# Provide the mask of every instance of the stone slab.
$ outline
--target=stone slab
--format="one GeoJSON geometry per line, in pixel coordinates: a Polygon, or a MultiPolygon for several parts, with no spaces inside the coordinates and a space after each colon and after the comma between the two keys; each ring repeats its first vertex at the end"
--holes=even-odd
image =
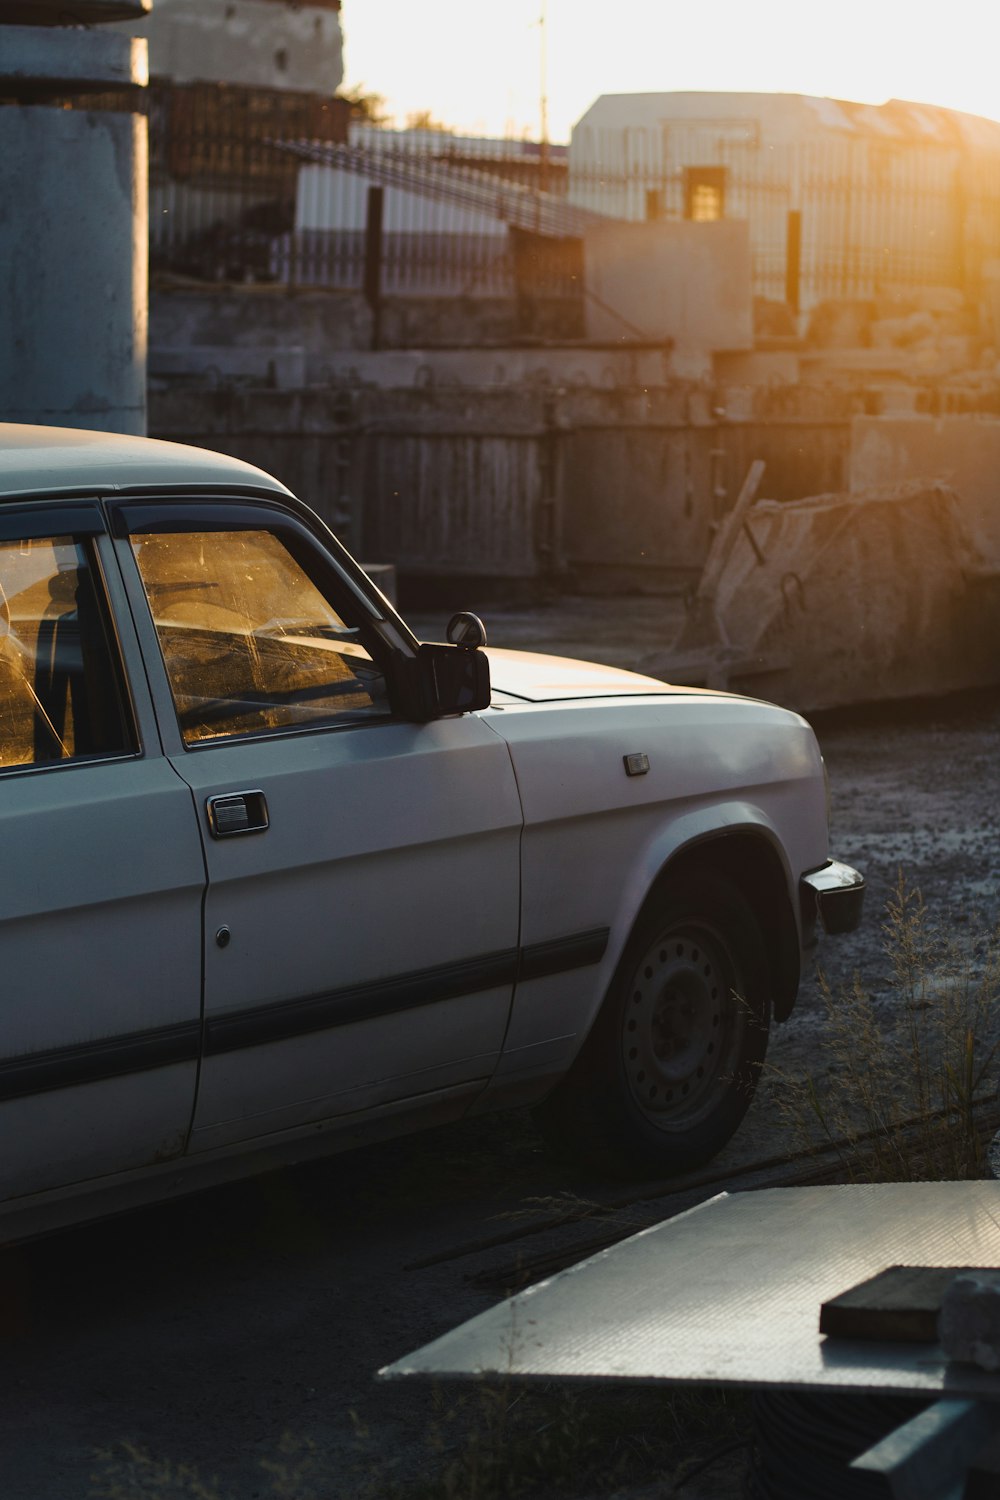
{"type": "Polygon", "coordinates": [[[0,49],[0,85],[29,88],[33,85],[59,83],[73,88],[136,89],[145,87],[148,81],[148,59],[146,41],[114,32],[66,27],[61,29],[8,25],[3,28],[0,49]]]}

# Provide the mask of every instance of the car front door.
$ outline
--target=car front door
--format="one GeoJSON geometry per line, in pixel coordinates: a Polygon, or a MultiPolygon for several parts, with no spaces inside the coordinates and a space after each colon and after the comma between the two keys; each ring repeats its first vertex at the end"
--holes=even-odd
{"type": "Polygon", "coordinates": [[[134,568],[131,584],[170,760],[198,803],[209,883],[205,911],[205,1049],[191,1150],[221,1147],[411,1098],[477,1090],[493,1071],[507,1026],[517,955],[520,806],[507,748],[476,714],[412,724],[394,714],[382,668],[393,630],[350,573],[295,514],[269,504],[129,505],[119,510],[123,568],[134,568]]]}
{"type": "Polygon", "coordinates": [[[192,1119],[200,1041],[201,931],[204,866],[192,796],[160,751],[152,708],[141,672],[125,670],[139,663],[113,554],[98,503],[35,503],[0,509],[0,848],[3,852],[0,948],[3,978],[0,1003],[0,1203],[169,1159],[184,1151],[192,1119]]]}

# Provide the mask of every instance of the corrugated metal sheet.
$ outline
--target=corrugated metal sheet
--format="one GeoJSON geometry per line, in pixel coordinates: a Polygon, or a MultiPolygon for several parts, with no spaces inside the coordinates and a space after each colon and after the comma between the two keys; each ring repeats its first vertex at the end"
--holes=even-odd
{"type": "Polygon", "coordinates": [[[1000,1398],[1000,1375],[946,1363],[936,1344],[884,1344],[823,1338],[818,1331],[820,1304],[892,1264],[1000,1267],[1000,1182],[944,1182],[771,1189],[720,1197],[652,1228],[510,1299],[379,1372],[384,1376],[497,1376],[782,1386],[905,1394],[947,1392],[1000,1398]]]}

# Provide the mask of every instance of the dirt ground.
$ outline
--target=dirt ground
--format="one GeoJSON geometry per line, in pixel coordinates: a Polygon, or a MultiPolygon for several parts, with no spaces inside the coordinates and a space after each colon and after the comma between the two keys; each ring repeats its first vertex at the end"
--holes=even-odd
{"type": "MultiPolygon", "coordinates": [[[[558,1242],[585,1245],[588,1224],[517,1239],[519,1231],[574,1199],[600,1200],[608,1185],[576,1176],[549,1157],[526,1115],[514,1115],[472,1121],[71,1232],[0,1255],[0,1487],[6,1500],[131,1500],[153,1495],[178,1500],[415,1500],[422,1496],[627,1496],[632,1500],[670,1494],[696,1461],[742,1440],[744,1409],[695,1395],[673,1401],[657,1392],[528,1393],[376,1382],[380,1367],[497,1301],[520,1256],[558,1242]]],[[[1000,690],[930,703],[840,715],[817,724],[833,787],[833,853],[865,871],[870,882],[868,918],[861,932],[822,944],[821,960],[834,986],[859,973],[874,992],[887,984],[878,915],[901,867],[947,926],[984,929],[996,917],[1000,851],[995,815],[1000,789],[1000,690]]],[[[662,624],[663,601],[584,600],[557,611],[491,612],[495,643],[562,650],[628,665],[649,649],[662,624]]],[[[794,1018],[774,1036],[771,1059],[792,1071],[823,1067],[825,1015],[815,978],[807,977],[794,1018]]],[[[782,1140],[774,1090],[765,1085],[719,1169],[733,1171],[776,1153],[782,1140]]],[[[739,1493],[740,1450],[724,1454],[680,1489],[681,1500],[724,1500],[739,1493]]]]}

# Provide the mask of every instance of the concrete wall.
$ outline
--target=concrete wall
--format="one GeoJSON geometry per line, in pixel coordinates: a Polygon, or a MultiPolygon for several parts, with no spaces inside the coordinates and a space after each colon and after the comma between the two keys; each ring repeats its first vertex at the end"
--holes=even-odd
{"type": "MultiPolygon", "coordinates": [[[[509,581],[560,580],[599,590],[666,590],[688,584],[702,568],[716,521],[732,503],[750,457],[761,455],[767,402],[761,399],[761,420],[736,423],[717,420],[710,391],[689,383],[663,381],[658,388],[602,389],[519,384],[491,387],[424,385],[395,390],[341,386],[291,391],[176,386],[151,396],[151,429],[159,436],[217,448],[256,463],[276,474],[331,523],[352,549],[369,560],[395,563],[403,580],[454,574],[509,581]]],[[[845,445],[846,422],[834,412],[826,424],[802,402],[809,429],[797,477],[804,493],[814,493],[845,445]],[[816,472],[807,470],[807,453],[816,458],[816,472]]],[[[787,395],[782,404],[788,428],[796,415],[787,395]]],[[[775,494],[765,475],[764,494],[775,494]]]]}
{"type": "Polygon", "coordinates": [[[345,292],[291,293],[285,288],[261,286],[242,288],[214,287],[184,289],[159,287],[154,283],[150,298],[150,351],[223,346],[261,349],[288,346],[303,347],[310,361],[312,379],[320,373],[331,352],[371,348],[372,315],[363,295],[345,292]]]}
{"type": "Polygon", "coordinates": [[[564,564],[582,586],[598,589],[656,591],[684,586],[701,571],[714,528],[728,501],[720,483],[717,493],[713,488],[714,459],[718,436],[707,409],[697,400],[692,404],[681,390],[644,393],[580,393],[560,415],[567,431],[563,449],[560,506],[561,540],[564,564]]]}
{"type": "MultiPolygon", "coordinates": [[[[371,351],[373,333],[372,310],[359,292],[291,290],[275,286],[167,288],[154,285],[151,292],[150,341],[152,350],[229,346],[261,349],[294,346],[305,350],[309,381],[329,380],[334,370],[344,366],[353,351],[371,351]]],[[[508,349],[518,338],[520,315],[514,298],[394,296],[384,299],[381,321],[381,341],[384,350],[446,348],[477,349],[494,345],[508,349]]],[[[537,338],[563,340],[579,338],[583,331],[580,304],[561,299],[548,302],[538,298],[532,313],[537,338]]]]}
{"type": "Polygon", "coordinates": [[[812,495],[832,492],[846,488],[851,436],[850,419],[831,412],[821,417],[766,418],[731,423],[719,429],[719,444],[725,452],[725,461],[721,468],[728,493],[734,496],[753,459],[761,459],[767,464],[760,493],[772,500],[791,501],[812,495]]]}
{"type": "Polygon", "coordinates": [[[852,426],[849,480],[852,492],[908,480],[938,480],[951,487],[960,497],[962,518],[980,567],[1000,569],[1000,418],[975,415],[931,416],[909,415],[893,417],[855,417],[852,426]]]}
{"type": "Polygon", "coordinates": [[[334,94],[343,78],[342,37],[338,13],[328,5],[288,3],[278,4],[271,0],[157,0],[149,19],[121,28],[149,39],[150,74],[177,82],[214,81],[253,86],[334,94]]]}
{"type": "Polygon", "coordinates": [[[146,120],[135,115],[10,105],[0,110],[0,415],[4,419],[135,433],[145,431],[147,310],[146,120]]]}
{"type": "Polygon", "coordinates": [[[711,374],[711,352],[726,349],[751,349],[753,341],[749,232],[745,221],[733,220],[708,223],[669,222],[611,223],[588,229],[584,240],[587,338],[604,342],[635,340],[673,341],[678,362],[685,361],[683,372],[694,378],[711,374]]]}

